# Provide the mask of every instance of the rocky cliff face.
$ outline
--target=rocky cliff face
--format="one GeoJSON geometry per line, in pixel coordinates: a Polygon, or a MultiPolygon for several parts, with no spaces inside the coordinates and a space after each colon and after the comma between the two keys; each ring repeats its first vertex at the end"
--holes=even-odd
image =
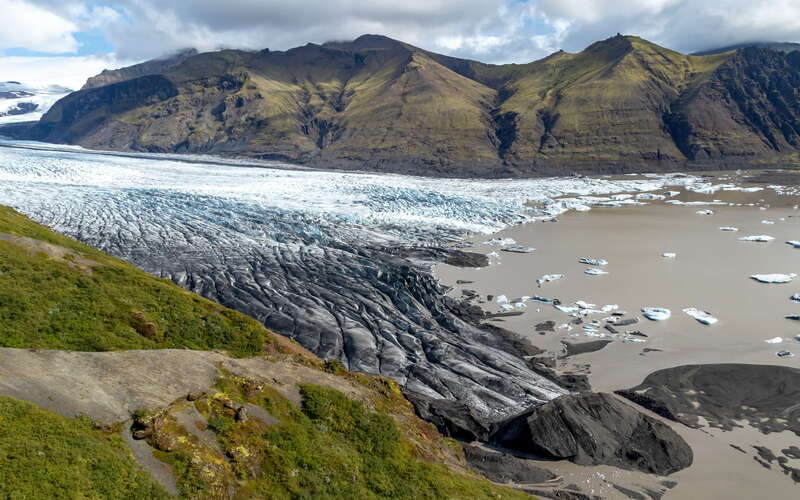
{"type": "Polygon", "coordinates": [[[579,54],[559,53],[525,65],[490,65],[434,54],[386,37],[366,35],[348,43],[311,44],[284,52],[225,51],[195,55],[185,54],[170,62],[151,62],[93,78],[82,90],[59,102],[30,134],[31,139],[82,144],[87,147],[160,152],[198,152],[274,158],[320,166],[459,176],[537,175],[577,171],[676,168],[695,162],[737,163],[793,162],[798,152],[798,91],[800,87],[800,55],[753,47],[707,56],[685,56],[635,37],[619,36],[595,43],[579,54]]]}

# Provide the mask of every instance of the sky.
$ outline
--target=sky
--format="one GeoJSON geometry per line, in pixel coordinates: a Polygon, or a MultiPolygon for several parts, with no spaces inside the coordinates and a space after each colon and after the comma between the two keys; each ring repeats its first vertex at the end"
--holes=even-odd
{"type": "Polygon", "coordinates": [[[202,51],[229,48],[283,50],[300,45],[337,40],[349,40],[366,33],[386,35],[432,51],[494,63],[529,62],[561,49],[576,53],[592,43],[619,33],[637,35],[683,53],[755,41],[800,41],[800,0],[355,0],[122,0],[118,1],[42,0],[0,0],[3,23],[0,33],[0,81],[15,80],[33,84],[59,84],[78,89],[86,78],[106,68],[120,67],[192,46],[202,51]]]}

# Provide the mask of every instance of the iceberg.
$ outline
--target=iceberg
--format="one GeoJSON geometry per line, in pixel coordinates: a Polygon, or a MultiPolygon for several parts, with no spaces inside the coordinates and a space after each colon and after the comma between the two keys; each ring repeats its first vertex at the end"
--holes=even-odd
{"type": "Polygon", "coordinates": [[[784,342],[782,337],[773,337],[775,338],[766,339],[764,342],[771,344],[775,344],[784,342]]]}
{"type": "Polygon", "coordinates": [[[719,227],[720,230],[723,231],[735,232],[740,230],[736,227],[730,226],[722,226],[724,227],[719,227]]]}
{"type": "Polygon", "coordinates": [[[571,314],[576,312],[578,311],[578,307],[567,306],[559,305],[561,304],[558,304],[554,305],[555,310],[556,309],[567,314],[571,314]]]}
{"type": "Polygon", "coordinates": [[[500,295],[496,297],[495,301],[499,304],[504,304],[509,302],[509,300],[506,295],[500,295]]]}
{"type": "Polygon", "coordinates": [[[546,303],[553,303],[554,301],[555,300],[535,295],[530,299],[537,302],[546,303]]]}
{"type": "Polygon", "coordinates": [[[791,314],[793,315],[786,315],[785,318],[788,319],[792,320],[796,320],[800,321],[800,315],[796,314],[791,314]]]}
{"type": "Polygon", "coordinates": [[[773,240],[776,238],[766,235],[752,235],[748,236],[736,238],[740,241],[761,242],[768,242],[773,240]]]}
{"type": "Polygon", "coordinates": [[[581,309],[592,309],[596,307],[596,305],[594,304],[588,303],[582,300],[575,301],[575,305],[579,307],[581,309]]]}
{"type": "Polygon", "coordinates": [[[662,257],[668,259],[675,259],[676,257],[676,253],[670,252],[665,252],[661,254],[662,257]]]}
{"type": "Polygon", "coordinates": [[[751,275],[751,278],[759,282],[764,283],[787,283],[792,281],[797,275],[793,273],[789,274],[782,274],[777,273],[773,274],[761,274],[751,275]]]}
{"type": "Polygon", "coordinates": [[[534,248],[516,245],[513,246],[510,246],[502,248],[501,247],[501,251],[508,252],[517,253],[521,253],[525,254],[532,253],[537,249],[534,248]]]}
{"type": "Polygon", "coordinates": [[[503,247],[504,246],[515,245],[516,241],[511,238],[501,238],[497,237],[499,238],[494,238],[483,242],[484,245],[499,246],[503,247]]]}
{"type": "Polygon", "coordinates": [[[712,325],[718,322],[718,319],[714,317],[709,313],[705,311],[700,310],[696,308],[684,308],[683,312],[695,319],[699,322],[705,325],[712,325]]]}
{"type": "Polygon", "coordinates": [[[578,260],[581,263],[593,266],[604,266],[608,264],[608,263],[605,259],[589,258],[582,258],[578,260]]]}
{"type": "Polygon", "coordinates": [[[536,280],[537,284],[537,285],[541,287],[543,283],[559,280],[563,278],[565,276],[562,274],[548,274],[542,276],[536,280]]]}
{"type": "Polygon", "coordinates": [[[790,240],[786,242],[786,243],[794,247],[795,248],[800,248],[800,241],[792,240],[790,240]]]}
{"type": "Polygon", "coordinates": [[[774,221],[767,220],[763,220],[762,219],[761,224],[772,225],[776,224],[775,223],[774,221]]]}
{"type": "Polygon", "coordinates": [[[671,311],[665,308],[651,307],[642,307],[641,310],[644,316],[649,319],[655,321],[661,321],[669,319],[671,315],[671,311]]]}
{"type": "Polygon", "coordinates": [[[597,275],[604,275],[609,274],[608,272],[600,269],[594,268],[588,268],[584,270],[584,274],[596,276],[597,275]]]}
{"type": "Polygon", "coordinates": [[[800,302],[800,293],[794,293],[790,298],[790,300],[796,302],[800,302]]]}
{"type": "Polygon", "coordinates": [[[713,215],[714,213],[714,211],[713,210],[709,210],[705,209],[707,210],[700,210],[696,211],[696,214],[703,215],[713,215]]]}

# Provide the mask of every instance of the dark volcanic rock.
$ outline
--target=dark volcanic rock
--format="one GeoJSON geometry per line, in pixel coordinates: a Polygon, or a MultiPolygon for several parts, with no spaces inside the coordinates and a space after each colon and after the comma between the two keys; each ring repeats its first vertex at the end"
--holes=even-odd
{"type": "Polygon", "coordinates": [[[661,474],[670,474],[691,465],[693,458],[692,450],[680,436],[668,426],[620,401],[610,394],[598,393],[581,393],[557,398],[501,425],[492,437],[495,442],[509,448],[552,459],[567,459],[581,465],[592,465],[603,464],[661,474]]]}
{"type": "Polygon", "coordinates": [[[451,400],[430,398],[424,395],[405,390],[404,395],[414,406],[416,414],[421,418],[434,424],[442,435],[470,442],[476,440],[487,441],[490,431],[490,424],[478,415],[474,413],[468,405],[451,400]]]}
{"type": "Polygon", "coordinates": [[[494,482],[501,483],[511,482],[521,484],[529,484],[540,483],[555,479],[557,476],[551,472],[534,465],[533,461],[520,458],[494,450],[489,450],[476,445],[464,444],[463,447],[466,459],[472,468],[494,482]]]}
{"type": "Polygon", "coordinates": [[[607,340],[595,340],[597,341],[579,342],[575,343],[571,342],[562,342],[566,350],[566,356],[571,356],[599,351],[613,341],[607,340]]]}
{"type": "Polygon", "coordinates": [[[778,366],[737,364],[711,364],[707,365],[688,365],[657,371],[647,376],[641,385],[617,393],[665,417],[695,428],[702,426],[698,417],[704,417],[711,426],[728,430],[741,425],[737,422],[746,421],[763,432],[778,432],[789,429],[800,437],[800,369],[778,366]]]}

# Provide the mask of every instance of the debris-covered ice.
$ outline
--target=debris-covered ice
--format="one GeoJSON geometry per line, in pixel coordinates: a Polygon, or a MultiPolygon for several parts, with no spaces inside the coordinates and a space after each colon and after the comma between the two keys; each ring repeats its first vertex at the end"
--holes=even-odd
{"type": "Polygon", "coordinates": [[[671,311],[669,309],[656,307],[642,307],[641,310],[644,316],[649,319],[655,321],[661,321],[669,319],[671,315],[671,311]]]}
{"type": "Polygon", "coordinates": [[[790,300],[796,302],[800,302],[800,293],[794,293],[790,298],[790,300]]]}
{"type": "Polygon", "coordinates": [[[500,249],[505,252],[520,253],[524,254],[533,253],[536,249],[531,247],[527,247],[518,245],[508,246],[500,249]]]}
{"type": "Polygon", "coordinates": [[[777,356],[782,357],[792,357],[795,355],[791,352],[786,350],[781,350],[776,353],[777,356]]]}
{"type": "Polygon", "coordinates": [[[593,276],[604,275],[610,274],[608,272],[601,269],[595,268],[586,268],[584,271],[585,274],[593,276]]]}
{"type": "Polygon", "coordinates": [[[536,280],[538,286],[540,286],[545,283],[562,279],[565,276],[562,274],[548,274],[542,276],[536,280]]]}
{"type": "Polygon", "coordinates": [[[672,252],[664,252],[660,255],[664,258],[669,259],[675,259],[676,257],[676,253],[672,252]]]}
{"type": "Polygon", "coordinates": [[[752,235],[736,238],[740,241],[757,242],[769,242],[775,239],[774,237],[766,235],[752,235]]]}
{"type": "Polygon", "coordinates": [[[712,325],[718,322],[718,319],[713,316],[709,313],[705,311],[700,310],[696,308],[684,308],[683,312],[695,319],[699,322],[706,325],[712,325]]]}
{"type": "Polygon", "coordinates": [[[722,231],[735,232],[739,231],[740,230],[736,227],[730,226],[723,226],[718,228],[722,231]]]}
{"type": "Polygon", "coordinates": [[[579,262],[585,264],[593,266],[604,266],[608,264],[608,263],[609,262],[604,259],[600,258],[588,258],[584,257],[579,259],[579,262]]]}
{"type": "Polygon", "coordinates": [[[797,275],[793,273],[787,274],[773,273],[775,274],[759,274],[751,275],[751,278],[759,282],[764,283],[787,283],[792,281],[797,275]]]}

